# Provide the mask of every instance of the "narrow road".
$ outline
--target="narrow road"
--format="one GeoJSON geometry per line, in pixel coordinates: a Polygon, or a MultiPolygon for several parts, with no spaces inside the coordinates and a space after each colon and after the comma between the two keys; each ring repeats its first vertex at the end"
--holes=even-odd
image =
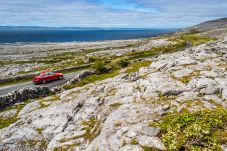
{"type": "Polygon", "coordinates": [[[82,72],[83,71],[79,71],[77,72],[69,73],[64,75],[64,79],[50,82],[46,84],[36,85],[34,85],[32,81],[30,82],[20,83],[6,86],[0,87],[0,95],[2,95],[15,91],[26,88],[32,88],[36,87],[45,86],[51,88],[65,83],[74,77],[82,72]]]}

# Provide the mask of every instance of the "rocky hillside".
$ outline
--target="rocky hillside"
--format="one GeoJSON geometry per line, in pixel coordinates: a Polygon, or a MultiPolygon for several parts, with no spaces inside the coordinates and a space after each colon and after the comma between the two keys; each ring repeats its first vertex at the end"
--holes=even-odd
{"type": "Polygon", "coordinates": [[[205,22],[202,23],[192,27],[191,27],[186,30],[190,30],[196,32],[201,32],[204,34],[202,35],[213,37],[219,38],[224,36],[227,32],[227,18],[220,18],[222,19],[213,20],[205,22]]]}
{"type": "Polygon", "coordinates": [[[227,18],[220,18],[222,19],[213,20],[205,22],[204,22],[193,27],[191,28],[196,28],[200,30],[212,30],[216,28],[227,28],[227,18]]]}
{"type": "MultiPolygon", "coordinates": [[[[165,151],[196,150],[202,150],[227,151],[227,34],[225,25],[226,19],[203,23],[191,29],[189,33],[181,33],[149,39],[126,41],[109,42],[82,44],[78,44],[69,49],[67,45],[63,51],[61,47],[59,54],[53,54],[63,60],[70,57],[72,50],[74,55],[64,67],[74,62],[76,58],[86,56],[84,60],[92,63],[91,68],[95,69],[96,74],[81,78],[75,83],[62,86],[63,92],[46,97],[22,102],[0,111],[0,151],[124,151],[146,151],[161,150],[165,151]],[[73,51],[75,46],[79,48],[80,52],[73,51]],[[214,40],[203,36],[217,37],[214,40]],[[112,43],[111,47],[107,46],[112,43]]],[[[5,58],[4,67],[9,65],[7,59],[10,55],[1,55],[5,58]]],[[[30,57],[26,53],[22,55],[14,54],[14,57],[30,57]]],[[[43,55],[50,59],[47,55],[49,49],[49,45],[43,55]]],[[[21,93],[15,92],[15,97],[19,96],[24,99],[21,93]]],[[[41,56],[37,60],[44,60],[41,56]]],[[[19,62],[20,66],[25,62],[19,62]]],[[[52,64],[48,60],[48,65],[52,64]]]]}
{"type": "Polygon", "coordinates": [[[122,69],[116,77],[111,78],[101,81],[66,91],[58,95],[38,100],[33,100],[24,107],[13,108],[0,113],[1,118],[8,118],[17,115],[19,119],[14,123],[0,130],[0,150],[35,151],[41,150],[56,151],[71,150],[106,151],[110,150],[115,151],[126,151],[131,150],[135,151],[162,150],[200,150],[204,149],[215,150],[227,150],[227,70],[227,38],[186,49],[185,50],[161,55],[146,59],[150,62],[148,67],[140,68],[137,72],[129,68],[122,69]]]}

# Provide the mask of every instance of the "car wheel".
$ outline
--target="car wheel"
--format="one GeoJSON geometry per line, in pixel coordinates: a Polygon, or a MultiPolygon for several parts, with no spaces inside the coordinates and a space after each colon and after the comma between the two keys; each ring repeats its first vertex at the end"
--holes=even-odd
{"type": "Polygon", "coordinates": [[[45,80],[43,80],[42,83],[45,84],[48,82],[45,80]]]}
{"type": "Polygon", "coordinates": [[[60,75],[59,80],[63,79],[63,76],[61,76],[60,75]]]}

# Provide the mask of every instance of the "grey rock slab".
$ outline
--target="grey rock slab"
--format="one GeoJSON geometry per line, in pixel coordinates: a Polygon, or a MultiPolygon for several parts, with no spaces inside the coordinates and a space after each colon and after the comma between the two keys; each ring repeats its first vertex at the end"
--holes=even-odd
{"type": "Polygon", "coordinates": [[[161,129],[160,128],[156,128],[147,126],[143,126],[142,129],[142,131],[141,131],[144,135],[153,136],[157,136],[159,134],[161,129]]]}
{"type": "Polygon", "coordinates": [[[220,90],[220,86],[217,83],[217,82],[209,78],[201,77],[197,77],[199,78],[195,78],[189,82],[188,86],[195,90],[196,91],[198,91],[203,94],[207,94],[210,95],[215,93],[220,90]]]}
{"type": "Polygon", "coordinates": [[[192,70],[187,68],[183,68],[183,69],[173,72],[173,74],[176,78],[180,78],[188,75],[192,73],[194,71],[192,70]]]}
{"type": "Polygon", "coordinates": [[[40,103],[38,102],[40,101],[36,101],[32,102],[28,104],[20,111],[18,115],[19,117],[25,114],[33,111],[41,107],[40,103]]]}
{"type": "Polygon", "coordinates": [[[138,136],[137,139],[139,144],[143,146],[152,147],[162,150],[165,150],[165,146],[164,145],[158,137],[151,137],[143,135],[144,136],[138,136]]]}

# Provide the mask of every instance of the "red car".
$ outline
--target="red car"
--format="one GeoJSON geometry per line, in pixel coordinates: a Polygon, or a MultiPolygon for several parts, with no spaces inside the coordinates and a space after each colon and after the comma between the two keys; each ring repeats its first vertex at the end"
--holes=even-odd
{"type": "Polygon", "coordinates": [[[63,79],[63,74],[59,72],[41,72],[39,76],[35,76],[33,77],[33,81],[35,84],[39,84],[43,83],[44,84],[50,81],[58,80],[63,79]]]}

